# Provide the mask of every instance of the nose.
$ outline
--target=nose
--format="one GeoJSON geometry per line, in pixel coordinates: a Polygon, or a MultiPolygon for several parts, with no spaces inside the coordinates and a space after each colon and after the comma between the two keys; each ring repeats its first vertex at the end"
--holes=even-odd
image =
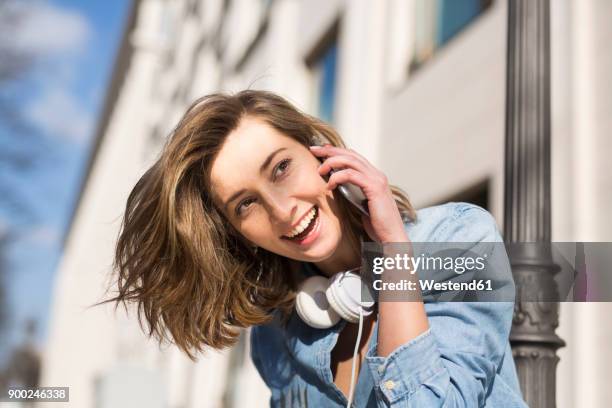
{"type": "Polygon", "coordinates": [[[285,228],[290,227],[297,214],[297,201],[291,196],[268,193],[264,198],[265,206],[268,212],[271,222],[285,228]]]}

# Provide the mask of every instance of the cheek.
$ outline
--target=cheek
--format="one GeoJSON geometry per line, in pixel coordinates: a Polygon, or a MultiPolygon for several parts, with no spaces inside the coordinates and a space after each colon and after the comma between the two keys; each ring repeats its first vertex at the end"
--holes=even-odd
{"type": "Polygon", "coordinates": [[[267,240],[268,240],[272,229],[268,221],[267,217],[262,216],[262,214],[255,214],[244,221],[240,223],[240,225],[237,229],[244,237],[258,246],[267,240]]]}
{"type": "Polygon", "coordinates": [[[317,172],[318,163],[312,171],[304,172],[294,181],[292,185],[299,186],[299,194],[303,196],[316,197],[322,201],[321,204],[329,210],[328,215],[336,219],[339,215],[336,198],[335,200],[334,191],[327,189],[327,181],[317,172]]]}
{"type": "Polygon", "coordinates": [[[299,187],[299,191],[304,194],[313,195],[318,195],[327,193],[327,182],[318,174],[317,167],[312,168],[307,171],[299,172],[290,183],[295,187],[299,187]]]}

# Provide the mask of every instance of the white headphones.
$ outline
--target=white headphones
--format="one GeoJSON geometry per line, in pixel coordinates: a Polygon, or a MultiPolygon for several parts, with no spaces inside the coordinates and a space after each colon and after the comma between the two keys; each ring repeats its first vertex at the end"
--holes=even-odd
{"type": "Polygon", "coordinates": [[[367,316],[373,312],[375,302],[371,300],[362,300],[362,290],[368,286],[362,287],[361,277],[353,270],[336,273],[331,279],[320,276],[311,276],[303,282],[297,294],[295,303],[297,312],[301,319],[311,327],[323,329],[331,327],[337,323],[341,318],[351,323],[359,323],[360,315],[367,316]]]}

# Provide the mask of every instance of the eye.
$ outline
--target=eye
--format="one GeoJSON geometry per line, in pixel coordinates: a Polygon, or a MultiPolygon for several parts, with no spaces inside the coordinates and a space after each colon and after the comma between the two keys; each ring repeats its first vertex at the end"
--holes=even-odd
{"type": "Polygon", "coordinates": [[[291,163],[291,159],[283,159],[276,165],[273,171],[273,179],[276,180],[277,178],[282,176],[288,171],[290,163],[291,163]]]}
{"type": "Polygon", "coordinates": [[[235,211],[237,215],[241,215],[244,210],[248,209],[248,207],[256,200],[253,198],[245,198],[247,199],[242,200],[236,207],[235,211]]]}

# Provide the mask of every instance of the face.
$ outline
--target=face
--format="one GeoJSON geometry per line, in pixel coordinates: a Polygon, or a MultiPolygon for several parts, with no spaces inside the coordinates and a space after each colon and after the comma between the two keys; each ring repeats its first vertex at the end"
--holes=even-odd
{"type": "Polygon", "coordinates": [[[311,262],[321,262],[333,256],[342,241],[342,232],[338,210],[332,191],[328,190],[326,182],[317,172],[320,161],[303,145],[273,128],[261,119],[253,117],[244,117],[236,130],[228,135],[211,168],[211,179],[215,204],[220,208],[237,231],[251,243],[272,252],[295,260],[311,262]]]}

